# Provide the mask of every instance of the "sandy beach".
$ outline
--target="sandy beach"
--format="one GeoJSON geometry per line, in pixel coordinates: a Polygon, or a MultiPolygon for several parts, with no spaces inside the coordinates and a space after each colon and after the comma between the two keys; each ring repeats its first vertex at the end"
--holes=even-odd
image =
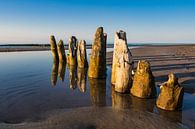
{"type": "Polygon", "coordinates": [[[0,129],[195,129],[195,14],[195,0],[81,0],[0,0],[0,95],[0,129]]]}
{"type": "MultiPolygon", "coordinates": [[[[167,75],[170,73],[174,73],[179,78],[179,82],[185,87],[185,92],[187,92],[193,94],[195,93],[195,85],[194,87],[195,81],[195,45],[171,45],[173,46],[167,45],[163,45],[165,46],[146,46],[138,48],[135,48],[131,50],[132,55],[135,62],[135,68],[136,70],[137,62],[140,60],[147,60],[150,62],[152,71],[155,77],[157,86],[164,82],[168,79],[167,75]]],[[[111,52],[107,54],[107,64],[111,66],[112,60],[112,52],[111,52]]]]}
{"type": "MultiPolygon", "coordinates": [[[[21,123],[16,124],[4,123],[0,123],[0,129],[33,129],[37,128],[42,129],[80,129],[111,129],[116,128],[125,129],[130,128],[135,129],[133,128],[141,129],[145,128],[156,129],[156,128],[163,129],[171,129],[188,128],[187,126],[173,120],[169,117],[163,117],[153,113],[144,110],[143,104],[137,103],[136,99],[131,98],[131,103],[126,103],[130,101],[119,95],[117,99],[118,105],[113,105],[110,107],[94,107],[96,106],[89,107],[80,107],[72,109],[64,109],[47,112],[42,115],[40,120],[35,121],[31,120],[27,120],[21,123]],[[127,105],[131,104],[134,108],[130,107],[126,109],[122,109],[127,105]]],[[[138,60],[148,60],[151,64],[151,68],[155,78],[157,87],[168,79],[167,75],[172,72],[176,74],[182,86],[184,86],[185,92],[190,94],[195,95],[195,45],[175,45],[169,46],[163,45],[165,46],[144,46],[136,48],[131,49],[132,56],[135,62],[135,69],[137,64],[138,60]]],[[[112,52],[107,52],[107,65],[112,65],[112,52]]],[[[189,123],[191,128],[195,127],[194,123],[189,123]]],[[[195,117],[195,115],[191,114],[191,117],[195,117]]],[[[162,114],[166,114],[170,114],[167,112],[162,114]]],[[[173,119],[178,119],[173,117],[172,115],[173,119]]],[[[109,96],[112,97],[112,95],[109,96]]]]}
{"type": "Polygon", "coordinates": [[[145,128],[152,129],[181,129],[186,127],[181,125],[180,124],[171,122],[154,114],[137,110],[127,110],[129,109],[120,110],[112,108],[98,107],[100,108],[90,107],[88,108],[79,108],[72,110],[60,110],[50,113],[46,120],[39,122],[29,122],[18,124],[13,125],[5,124],[1,124],[1,128],[4,129],[38,129],[91,129],[141,129],[145,128]]]}

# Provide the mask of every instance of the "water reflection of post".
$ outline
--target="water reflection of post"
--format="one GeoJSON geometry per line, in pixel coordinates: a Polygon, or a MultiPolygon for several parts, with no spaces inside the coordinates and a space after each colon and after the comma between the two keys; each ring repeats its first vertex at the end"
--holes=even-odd
{"type": "Polygon", "coordinates": [[[60,61],[62,62],[59,62],[58,75],[58,76],[63,83],[64,81],[65,74],[66,66],[66,62],[64,61],[60,61]]]}
{"type": "Polygon", "coordinates": [[[92,105],[97,106],[105,106],[106,104],[106,79],[95,79],[89,78],[90,90],[90,95],[92,103],[92,105]]]}
{"type": "Polygon", "coordinates": [[[153,112],[154,111],[155,103],[156,100],[154,99],[143,99],[130,95],[130,96],[132,103],[132,107],[133,109],[142,111],[153,112]]]}
{"type": "Polygon", "coordinates": [[[125,109],[130,108],[131,104],[131,99],[129,94],[122,94],[115,91],[114,86],[112,86],[112,107],[116,109],[125,109]]]}
{"type": "Polygon", "coordinates": [[[77,85],[81,92],[85,92],[86,90],[86,81],[87,77],[86,79],[87,69],[83,68],[78,68],[77,75],[78,79],[77,80],[77,85]]]}
{"type": "Polygon", "coordinates": [[[69,65],[69,73],[70,83],[70,87],[71,89],[75,89],[77,86],[77,66],[71,65],[69,65]]]}
{"type": "Polygon", "coordinates": [[[182,111],[168,111],[157,108],[158,112],[160,116],[164,117],[164,118],[174,122],[181,123],[182,123],[182,111]]]}
{"type": "Polygon", "coordinates": [[[52,66],[52,70],[51,83],[54,87],[55,86],[57,82],[58,72],[58,63],[59,65],[58,61],[54,61],[52,66]]]}

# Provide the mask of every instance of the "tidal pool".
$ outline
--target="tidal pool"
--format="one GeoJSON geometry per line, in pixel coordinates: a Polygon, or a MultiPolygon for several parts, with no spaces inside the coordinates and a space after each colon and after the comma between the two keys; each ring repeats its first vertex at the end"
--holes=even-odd
{"type": "Polygon", "coordinates": [[[111,66],[107,66],[107,78],[98,80],[96,79],[89,79],[87,76],[87,69],[78,69],[74,67],[68,67],[64,64],[53,63],[52,57],[50,51],[37,51],[35,52],[10,52],[0,53],[0,122],[3,123],[11,123],[11,124],[24,122],[25,121],[38,121],[43,119],[42,114],[61,109],[75,109],[85,107],[100,107],[99,110],[102,107],[111,107],[115,109],[126,109],[130,110],[133,109],[138,111],[151,112],[156,114],[170,121],[182,124],[190,128],[195,128],[195,96],[187,93],[184,94],[183,110],[181,111],[170,112],[157,109],[155,105],[155,99],[139,99],[127,94],[122,94],[116,93],[112,90],[111,81],[111,66]]]}

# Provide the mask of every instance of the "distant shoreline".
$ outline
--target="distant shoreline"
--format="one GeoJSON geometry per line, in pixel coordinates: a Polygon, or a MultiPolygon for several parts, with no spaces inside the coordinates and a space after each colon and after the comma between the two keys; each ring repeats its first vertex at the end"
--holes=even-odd
{"type": "MultiPolygon", "coordinates": [[[[0,45],[0,52],[14,52],[31,51],[49,51],[50,49],[50,44],[2,44],[4,45],[0,45]]],[[[195,44],[128,44],[129,47],[134,47],[138,46],[143,47],[164,47],[168,46],[166,47],[175,46],[190,46],[195,45],[195,44]]],[[[113,48],[114,46],[114,44],[107,44],[107,48],[113,48]]],[[[87,49],[91,49],[93,45],[89,44],[87,45],[86,46],[87,49]]],[[[68,49],[68,45],[66,44],[64,45],[66,50],[68,49]]]]}

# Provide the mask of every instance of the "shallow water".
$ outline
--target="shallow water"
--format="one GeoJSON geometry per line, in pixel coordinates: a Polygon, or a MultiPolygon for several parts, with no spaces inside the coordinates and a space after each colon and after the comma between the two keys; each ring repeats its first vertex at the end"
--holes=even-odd
{"type": "MultiPolygon", "coordinates": [[[[160,110],[155,107],[155,99],[147,99],[149,100],[139,99],[129,95],[116,93],[112,91],[112,87],[110,83],[111,73],[111,68],[109,65],[107,68],[107,76],[106,80],[102,79],[101,80],[91,79],[87,79],[87,71],[83,69],[69,68],[62,64],[57,64],[53,63],[52,58],[50,51],[37,51],[35,52],[20,52],[0,53],[0,118],[0,122],[11,123],[19,123],[25,121],[36,121],[41,119],[42,114],[51,111],[59,109],[71,109],[83,107],[89,107],[93,106],[96,107],[100,107],[104,106],[122,109],[126,108],[130,110],[132,108],[139,111],[139,110],[159,114],[160,117],[163,117],[170,121],[181,123],[188,126],[188,127],[195,128],[195,96],[185,93],[184,97],[183,110],[175,112],[169,112],[160,110]]],[[[90,50],[87,51],[90,53],[90,50]]]]}

